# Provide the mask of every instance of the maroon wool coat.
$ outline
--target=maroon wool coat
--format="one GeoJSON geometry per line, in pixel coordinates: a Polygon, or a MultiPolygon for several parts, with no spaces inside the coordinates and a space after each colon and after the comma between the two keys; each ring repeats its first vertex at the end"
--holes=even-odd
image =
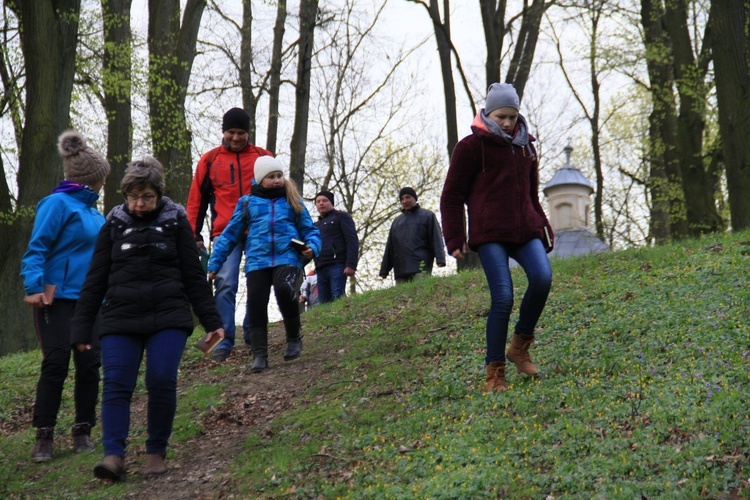
{"type": "Polygon", "coordinates": [[[468,205],[468,247],[475,251],[480,245],[491,242],[513,244],[523,244],[535,238],[540,238],[548,252],[553,248],[547,244],[544,232],[545,226],[553,243],[554,235],[538,198],[539,180],[536,152],[531,143],[535,139],[529,135],[529,144],[525,147],[510,144],[505,139],[489,132],[478,113],[472,125],[473,133],[460,141],[454,149],[440,201],[440,207],[444,239],[449,253],[461,248],[466,239],[463,205],[468,205]]]}

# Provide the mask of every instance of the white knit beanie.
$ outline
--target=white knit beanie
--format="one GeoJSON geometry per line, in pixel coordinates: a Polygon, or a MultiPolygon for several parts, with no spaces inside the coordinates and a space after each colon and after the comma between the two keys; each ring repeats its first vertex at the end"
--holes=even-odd
{"type": "Polygon", "coordinates": [[[254,176],[257,183],[260,184],[265,177],[270,173],[278,171],[284,173],[284,165],[277,158],[270,156],[262,156],[256,159],[254,166],[254,176]]]}

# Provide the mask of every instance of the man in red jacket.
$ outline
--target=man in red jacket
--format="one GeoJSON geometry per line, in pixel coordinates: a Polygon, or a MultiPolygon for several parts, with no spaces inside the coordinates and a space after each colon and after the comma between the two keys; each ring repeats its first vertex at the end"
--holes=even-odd
{"type": "MultiPolygon", "coordinates": [[[[205,250],[202,232],[204,220],[209,207],[211,212],[210,235],[212,241],[219,237],[231,218],[239,198],[250,192],[253,178],[255,161],[261,156],[271,155],[273,153],[249,143],[250,117],[242,108],[232,108],[224,114],[222,122],[223,141],[221,145],[203,154],[198,163],[191,186],[187,206],[188,219],[194,232],[198,249],[205,250]]],[[[234,346],[235,332],[235,310],[242,252],[242,246],[238,245],[228,258],[215,278],[215,301],[224,326],[225,338],[213,351],[211,359],[221,362],[226,360],[234,346]]],[[[249,344],[248,332],[244,331],[245,341],[249,344]]]]}

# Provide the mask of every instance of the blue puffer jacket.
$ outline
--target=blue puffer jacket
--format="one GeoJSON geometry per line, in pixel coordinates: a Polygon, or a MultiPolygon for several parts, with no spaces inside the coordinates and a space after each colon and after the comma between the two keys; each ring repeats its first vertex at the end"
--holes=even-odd
{"type": "Polygon", "coordinates": [[[30,241],[21,263],[21,273],[26,295],[42,292],[45,284],[56,285],[55,298],[77,300],[91,260],[97,236],[105,221],[104,216],[93,206],[100,196],[87,188],[65,192],[56,192],[42,199],[38,204],[30,241]]]}
{"type": "Polygon", "coordinates": [[[244,273],[284,265],[292,265],[302,269],[303,256],[291,246],[291,239],[295,238],[304,241],[313,251],[314,256],[319,256],[321,245],[320,233],[305,206],[297,215],[287,201],[284,189],[265,190],[254,183],[251,194],[240,198],[230,221],[215,244],[208,266],[208,272],[218,272],[233,249],[243,238],[247,230],[247,237],[244,241],[245,263],[244,273]]]}

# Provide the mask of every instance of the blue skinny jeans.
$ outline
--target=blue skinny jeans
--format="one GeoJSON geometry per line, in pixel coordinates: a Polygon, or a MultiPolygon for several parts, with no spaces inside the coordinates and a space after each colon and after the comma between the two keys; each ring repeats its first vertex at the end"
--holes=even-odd
{"type": "Polygon", "coordinates": [[[514,258],[527,274],[528,284],[521,303],[519,318],[515,326],[515,333],[524,334],[533,334],[539,318],[545,306],[551,286],[552,278],[551,268],[543,245],[540,239],[534,239],[522,245],[513,245],[497,243],[482,244],[478,249],[478,254],[484,269],[490,292],[491,304],[486,326],[486,364],[496,361],[505,361],[505,351],[509,323],[514,301],[513,286],[509,263],[509,258],[514,258]]]}
{"type": "Polygon", "coordinates": [[[130,424],[130,405],[144,352],[146,353],[146,366],[145,383],[148,394],[147,415],[147,430],[146,453],[151,454],[165,454],[172,429],[176,408],[176,401],[178,368],[187,340],[187,333],[181,330],[172,329],[161,331],[151,335],[142,337],[126,335],[106,335],[101,339],[103,375],[103,390],[101,414],[104,454],[124,457],[130,424]]]}

